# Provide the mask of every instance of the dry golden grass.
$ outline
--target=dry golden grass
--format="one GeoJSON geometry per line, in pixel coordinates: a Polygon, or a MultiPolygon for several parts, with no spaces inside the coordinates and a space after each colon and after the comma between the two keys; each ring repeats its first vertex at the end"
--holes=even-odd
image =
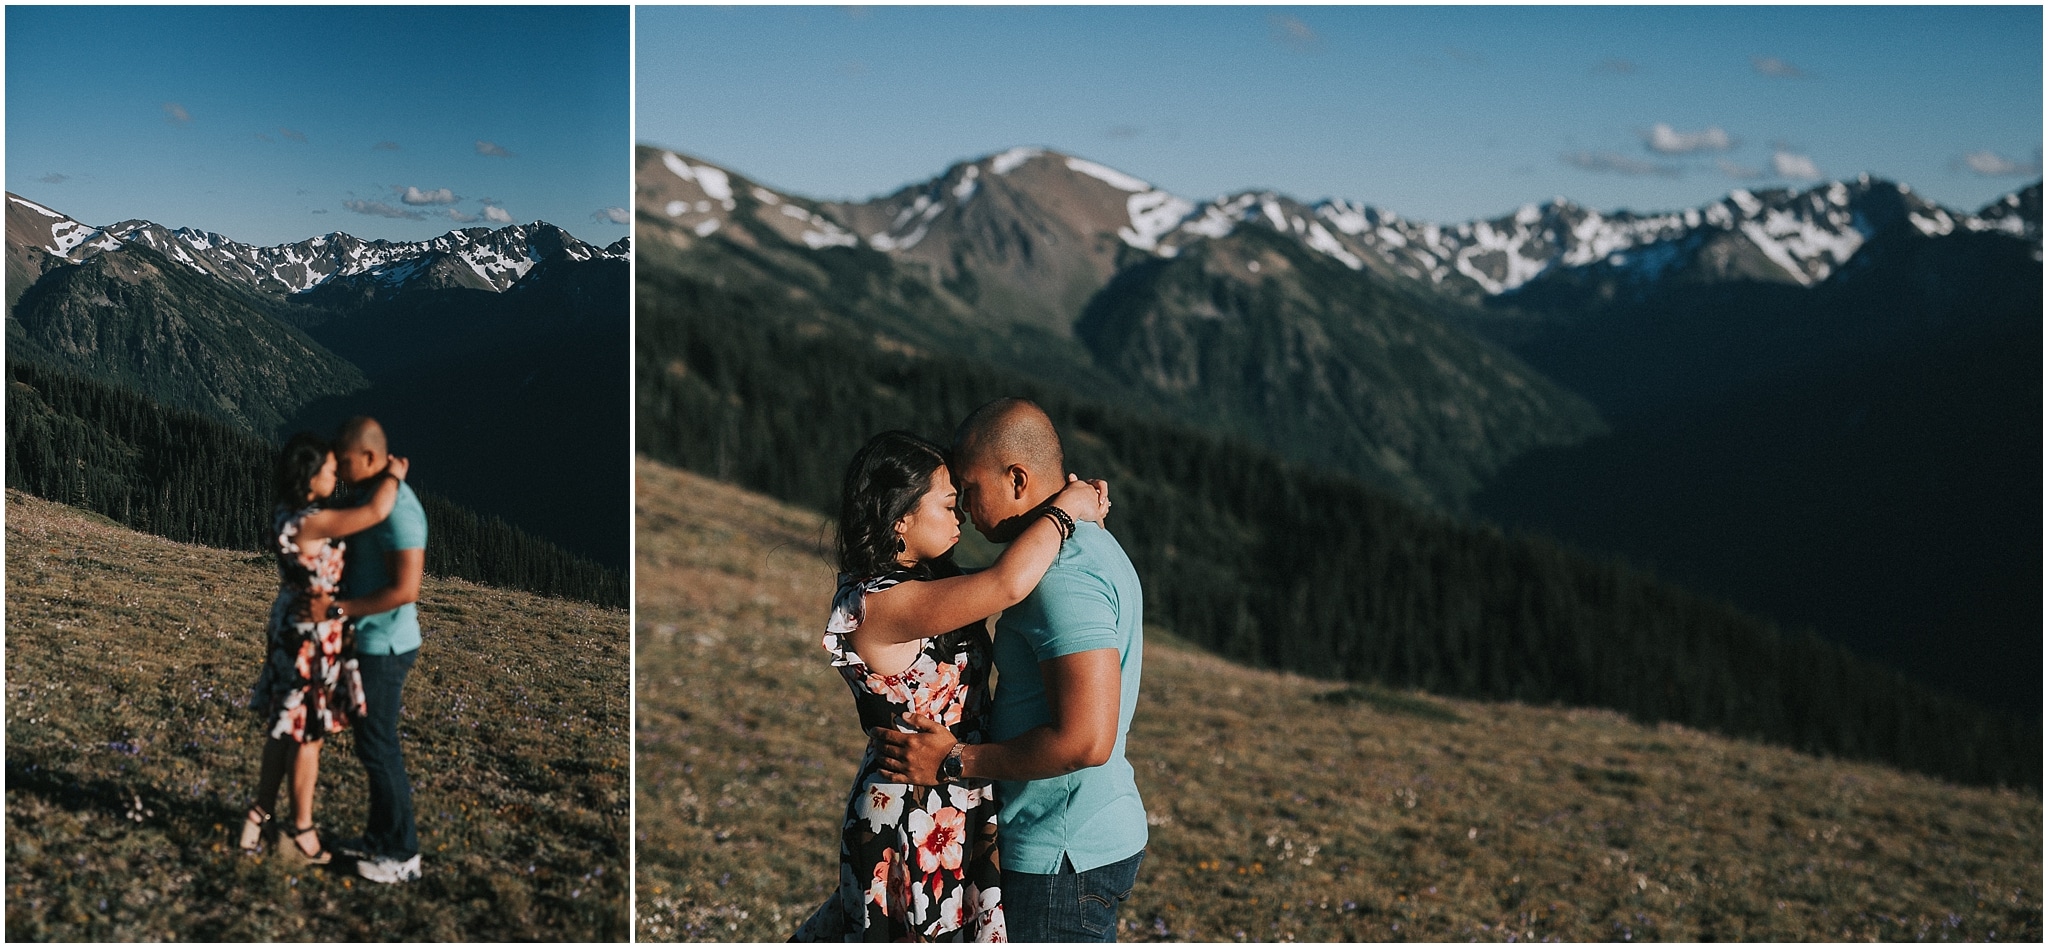
{"type": "MultiPolygon", "coordinates": [[[[1674,727],[1643,727],[1612,713],[1448,700],[1243,669],[1152,633],[1129,753],[1154,823],[1138,890],[1124,910],[1124,940],[2041,940],[2042,829],[2040,796],[1954,786],[1876,766],[1829,761],[1674,727]]],[[[838,821],[863,743],[847,691],[818,646],[832,585],[821,519],[719,483],[642,460],[638,487],[638,936],[645,940],[782,940],[835,884],[838,821]]]]}
{"type": "MultiPolygon", "coordinates": [[[[407,685],[401,731],[414,785],[425,876],[409,886],[380,887],[339,871],[297,869],[235,852],[233,838],[257,775],[263,728],[243,707],[263,654],[263,627],[277,579],[269,558],[177,543],[127,530],[99,517],[9,491],[6,508],[7,937],[11,940],[624,940],[626,936],[628,697],[625,612],[429,577],[420,604],[426,643],[407,685]]],[[[316,816],[331,840],[361,829],[366,801],[363,775],[345,736],[327,742],[316,816]]]]}

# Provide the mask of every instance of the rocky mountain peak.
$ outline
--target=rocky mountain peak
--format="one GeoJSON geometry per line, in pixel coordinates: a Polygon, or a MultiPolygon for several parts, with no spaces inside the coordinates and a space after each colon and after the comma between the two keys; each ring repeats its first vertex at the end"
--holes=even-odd
{"type": "Polygon", "coordinates": [[[425,241],[364,240],[339,231],[269,248],[245,244],[219,234],[190,227],[171,228],[147,220],[133,219],[98,228],[87,225],[9,192],[7,222],[10,267],[17,267],[16,256],[31,246],[64,262],[76,263],[130,243],[141,244],[190,269],[264,295],[280,296],[304,293],[334,281],[374,281],[395,289],[431,273],[434,286],[462,285],[502,292],[511,286],[537,262],[557,254],[580,260],[610,255],[611,251],[589,245],[551,224],[539,221],[495,229],[483,227],[462,228],[425,241]]]}
{"type": "MultiPolygon", "coordinates": [[[[1115,168],[1041,147],[1025,146],[956,163],[938,176],[863,202],[818,202],[763,188],[726,169],[669,151],[643,148],[640,207],[681,226],[669,239],[705,238],[726,228],[736,213],[809,249],[862,246],[936,269],[943,277],[990,266],[1021,281],[1092,274],[1104,280],[1129,250],[1170,258],[1194,243],[1221,238],[1242,227],[1270,228],[1346,265],[1472,301],[1511,294],[1537,280],[1591,275],[1640,283],[1704,265],[1709,278],[1735,278],[1811,286],[1826,280],[1877,235],[1905,228],[1931,238],[1961,230],[2002,232],[2039,243],[2039,185],[1969,214],[1949,211],[1894,182],[1865,175],[1806,188],[1736,189],[1709,205],[1668,212],[1597,211],[1557,196],[1490,218],[1447,224],[1413,220],[1351,199],[1332,199],[1306,204],[1270,190],[1245,191],[1204,201],[1188,200],[1115,168]]],[[[749,235],[726,229],[727,238],[747,243],[749,235]]]]}

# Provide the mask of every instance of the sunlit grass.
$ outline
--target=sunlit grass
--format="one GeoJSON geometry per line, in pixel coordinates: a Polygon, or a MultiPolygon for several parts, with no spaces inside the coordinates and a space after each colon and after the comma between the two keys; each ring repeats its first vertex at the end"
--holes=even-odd
{"type": "MultiPolygon", "coordinates": [[[[264,557],[174,543],[12,491],[7,494],[7,808],[6,919],[9,940],[623,940],[626,936],[628,697],[624,612],[455,581],[427,580],[420,609],[427,640],[407,685],[401,732],[414,785],[425,874],[418,884],[388,888],[324,868],[308,871],[236,853],[233,838],[257,775],[262,726],[243,707],[259,665],[275,570],[264,557]]],[[[331,841],[361,830],[366,802],[365,780],[345,736],[324,751],[317,819],[331,841]]]]}
{"type": "MultiPolygon", "coordinates": [[[[1470,702],[1243,669],[1193,649],[1151,630],[1142,699],[1128,749],[1154,825],[1138,889],[1123,911],[1123,940],[2040,940],[2042,935],[2040,796],[1955,786],[1866,764],[1827,761],[1672,726],[1646,727],[1609,712],[1470,702]]],[[[835,883],[840,812],[863,744],[847,690],[818,646],[833,580],[820,555],[821,520],[718,483],[643,461],[639,469],[639,937],[648,940],[783,940],[835,883]]]]}

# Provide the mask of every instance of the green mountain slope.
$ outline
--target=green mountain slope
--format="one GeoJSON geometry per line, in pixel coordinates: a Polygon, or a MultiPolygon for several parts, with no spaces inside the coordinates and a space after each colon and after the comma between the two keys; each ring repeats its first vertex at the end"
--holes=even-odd
{"type": "Polygon", "coordinates": [[[879,212],[902,194],[861,205],[824,204],[773,192],[740,175],[642,146],[636,223],[641,269],[778,304],[824,328],[901,350],[989,362],[1092,399],[1245,440],[1292,459],[1352,474],[1416,502],[1454,509],[1499,465],[1533,446],[1576,443],[1605,429],[1591,405],[1542,378],[1504,349],[1443,319],[1422,299],[1267,232],[1249,230],[1169,258],[1138,251],[1119,238],[1114,220],[1123,217],[1125,192],[1049,158],[1029,161],[1011,174],[966,176],[962,165],[934,184],[974,200],[932,220],[930,233],[886,251],[851,236],[888,223],[879,212]],[[672,170],[677,163],[691,169],[693,185],[672,170]]]}
{"type": "Polygon", "coordinates": [[[1317,466],[1346,471],[1406,498],[1455,509],[1500,464],[1537,446],[1573,444],[1605,429],[1590,405],[1534,372],[1510,354],[1461,330],[1418,303],[1268,230],[1246,229],[1169,257],[1129,265],[1090,301],[1075,329],[1098,363],[1126,385],[1149,392],[1179,420],[1204,419],[1203,426],[1317,466]]]}
{"type": "Polygon", "coordinates": [[[146,247],[130,245],[45,273],[17,302],[7,318],[9,355],[89,375],[140,391],[165,404],[195,410],[267,437],[300,406],[316,398],[358,390],[368,383],[362,372],[298,330],[271,317],[257,300],[169,261],[146,247]]]}

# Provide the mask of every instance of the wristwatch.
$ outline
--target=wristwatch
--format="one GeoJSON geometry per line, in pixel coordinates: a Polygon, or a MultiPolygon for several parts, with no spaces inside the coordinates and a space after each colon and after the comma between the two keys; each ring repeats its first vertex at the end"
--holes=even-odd
{"type": "Polygon", "coordinates": [[[964,766],[962,757],[963,743],[956,742],[946,756],[940,763],[938,769],[938,776],[943,781],[962,779],[964,766]]]}

